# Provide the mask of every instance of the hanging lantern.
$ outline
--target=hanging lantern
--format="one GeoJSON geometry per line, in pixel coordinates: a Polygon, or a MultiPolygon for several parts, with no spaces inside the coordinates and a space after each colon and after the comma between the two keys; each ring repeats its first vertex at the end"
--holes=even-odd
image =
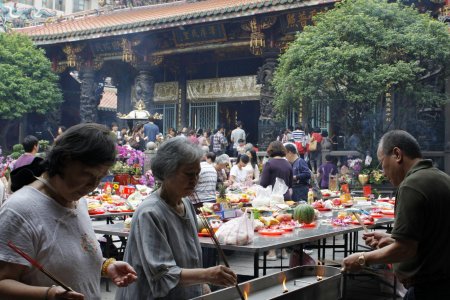
{"type": "Polygon", "coordinates": [[[249,23],[251,31],[250,38],[250,49],[251,53],[258,56],[262,54],[262,50],[265,46],[265,36],[263,32],[261,32],[261,27],[259,23],[257,22],[256,18],[253,18],[249,23]]]}
{"type": "Polygon", "coordinates": [[[122,61],[129,63],[133,61],[134,57],[130,41],[126,40],[128,39],[123,38],[121,43],[122,47],[122,61]]]}
{"type": "Polygon", "coordinates": [[[78,62],[77,59],[77,54],[81,52],[84,48],[85,46],[84,44],[80,44],[76,45],[75,46],[71,44],[68,44],[64,46],[63,51],[66,55],[66,62],[68,67],[76,67],[78,62]]]}
{"type": "Polygon", "coordinates": [[[69,44],[63,48],[63,51],[66,55],[67,61],[67,65],[70,67],[75,67],[76,65],[76,54],[74,48],[69,44]]]}
{"type": "Polygon", "coordinates": [[[260,32],[252,32],[251,35],[250,43],[250,47],[251,53],[258,56],[262,54],[262,50],[265,46],[265,37],[264,33],[260,32]]]}

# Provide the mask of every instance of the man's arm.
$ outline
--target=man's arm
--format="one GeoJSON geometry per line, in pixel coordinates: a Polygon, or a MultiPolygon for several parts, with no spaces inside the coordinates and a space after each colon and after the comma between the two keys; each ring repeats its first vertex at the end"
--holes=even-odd
{"type": "MultiPolygon", "coordinates": [[[[367,265],[376,264],[380,264],[395,263],[405,261],[417,255],[418,242],[413,240],[407,240],[405,239],[401,240],[397,239],[391,244],[382,248],[372,251],[368,252],[364,252],[364,257],[367,265]]],[[[357,262],[362,253],[355,253],[345,258],[342,264],[343,266],[343,271],[358,271],[363,267],[357,262]]]]}

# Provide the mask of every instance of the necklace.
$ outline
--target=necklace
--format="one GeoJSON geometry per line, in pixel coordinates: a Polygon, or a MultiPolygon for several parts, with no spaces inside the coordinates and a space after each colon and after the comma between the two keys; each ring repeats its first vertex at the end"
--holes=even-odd
{"type": "Polygon", "coordinates": [[[70,203],[63,198],[62,198],[56,190],[45,178],[41,177],[36,177],[35,175],[35,179],[42,183],[53,195],[48,195],[57,202],[65,207],[71,208],[72,209],[76,209],[77,207],[77,201],[73,202],[73,207],[68,207],[67,204],[70,203]]]}

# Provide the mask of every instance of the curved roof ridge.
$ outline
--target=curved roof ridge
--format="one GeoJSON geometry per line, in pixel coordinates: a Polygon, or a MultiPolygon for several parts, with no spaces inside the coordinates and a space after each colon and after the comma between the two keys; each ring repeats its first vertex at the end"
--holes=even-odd
{"type": "Polygon", "coordinates": [[[17,29],[14,31],[30,36],[36,44],[50,44],[71,41],[82,40],[147,31],[203,22],[219,21],[226,18],[249,16],[265,12],[273,12],[294,7],[316,5],[335,2],[339,0],[207,0],[196,2],[190,2],[182,0],[158,5],[150,5],[139,7],[121,9],[98,15],[90,15],[83,18],[76,18],[44,25],[17,29]]]}

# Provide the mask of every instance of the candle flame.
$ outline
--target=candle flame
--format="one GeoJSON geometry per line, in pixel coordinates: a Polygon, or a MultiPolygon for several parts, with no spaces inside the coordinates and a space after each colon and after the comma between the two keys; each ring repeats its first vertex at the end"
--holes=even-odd
{"type": "Polygon", "coordinates": [[[286,276],[284,276],[282,284],[283,288],[283,293],[284,293],[288,292],[288,290],[286,286],[286,276]]]}

